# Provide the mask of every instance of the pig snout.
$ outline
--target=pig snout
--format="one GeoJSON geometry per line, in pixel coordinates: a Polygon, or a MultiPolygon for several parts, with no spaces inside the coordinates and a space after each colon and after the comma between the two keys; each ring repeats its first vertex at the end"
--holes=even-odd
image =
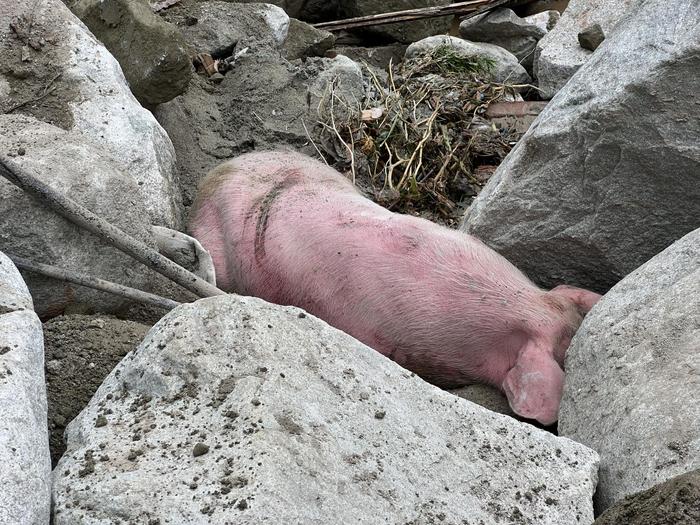
{"type": "Polygon", "coordinates": [[[536,420],[544,425],[549,425],[557,421],[560,401],[562,396],[564,380],[564,372],[549,351],[531,344],[518,357],[515,364],[507,374],[501,386],[513,411],[520,416],[536,420]]]}

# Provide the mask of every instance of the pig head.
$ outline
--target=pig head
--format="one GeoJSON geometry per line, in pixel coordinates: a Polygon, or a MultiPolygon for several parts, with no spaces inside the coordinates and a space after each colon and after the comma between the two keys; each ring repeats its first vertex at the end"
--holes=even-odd
{"type": "Polygon", "coordinates": [[[190,232],[212,255],[219,288],[260,297],[273,303],[298,306],[351,335],[437,386],[456,387],[480,381],[502,389],[515,413],[550,425],[556,420],[562,391],[564,354],[583,317],[600,296],[574,287],[561,286],[549,291],[541,290],[504,258],[473,237],[415,217],[394,214],[360,195],[349,181],[333,169],[310,158],[292,152],[261,152],[243,155],[214,169],[204,180],[191,215],[190,232]]]}

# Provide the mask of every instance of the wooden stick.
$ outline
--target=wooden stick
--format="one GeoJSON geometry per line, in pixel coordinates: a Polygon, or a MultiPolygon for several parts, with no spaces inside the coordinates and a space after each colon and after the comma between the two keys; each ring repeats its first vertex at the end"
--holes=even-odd
{"type": "Polygon", "coordinates": [[[79,285],[99,290],[119,296],[148,305],[170,310],[180,305],[178,302],[152,294],[104,280],[49,265],[39,263],[35,263],[23,258],[8,254],[6,254],[18,268],[62,281],[70,282],[79,285]]]}
{"type": "Polygon", "coordinates": [[[168,259],[155,250],[102,219],[87,209],[37,179],[4,155],[0,154],[0,175],[36,198],[53,210],[75,224],[97,235],[113,246],[147,266],[201,297],[207,297],[226,294],[223,291],[168,259]]]}
{"type": "Polygon", "coordinates": [[[465,15],[472,17],[497,7],[512,3],[523,3],[522,1],[504,0],[470,0],[472,1],[459,2],[443,6],[436,6],[378,14],[315,24],[314,27],[328,31],[337,31],[382,25],[399,22],[405,22],[449,15],[465,15]]]}

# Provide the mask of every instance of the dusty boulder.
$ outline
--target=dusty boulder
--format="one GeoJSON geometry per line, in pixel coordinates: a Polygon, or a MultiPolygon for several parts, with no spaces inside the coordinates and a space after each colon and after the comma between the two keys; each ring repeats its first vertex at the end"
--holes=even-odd
{"type": "MultiPolygon", "coordinates": [[[[82,134],[74,131],[69,132],[27,116],[0,115],[0,150],[14,155],[13,160],[28,172],[138,239],[150,242],[148,216],[144,203],[140,199],[138,182],[133,176],[117,169],[118,163],[105,151],[82,134]]],[[[50,264],[147,290],[153,278],[149,270],[115,249],[103,243],[98,237],[72,224],[3,178],[0,178],[0,250],[38,262],[50,264]]],[[[123,299],[67,283],[27,273],[26,278],[33,297],[37,313],[44,318],[56,315],[71,305],[85,304],[99,311],[114,311],[126,303],[123,299]]]]}
{"type": "MultiPolygon", "coordinates": [[[[451,25],[452,16],[441,17],[412,21],[404,23],[396,23],[367,28],[365,31],[373,35],[386,39],[408,44],[430,36],[446,33],[451,25]]],[[[350,18],[413,9],[448,5],[453,2],[449,0],[388,0],[381,2],[370,0],[345,0],[339,3],[340,18],[350,18]]]]}
{"type": "Polygon", "coordinates": [[[531,82],[531,78],[515,56],[504,48],[492,44],[479,42],[472,42],[452,36],[439,35],[426,38],[410,45],[406,48],[405,58],[410,59],[422,54],[429,53],[439,47],[448,46],[457,53],[469,57],[477,56],[492,60],[494,64],[491,74],[494,81],[512,84],[522,84],[531,82]]]}
{"type": "MultiPolygon", "coordinates": [[[[586,0],[571,0],[554,29],[538,42],[534,57],[534,74],[538,81],[538,85],[544,98],[551,99],[589,58],[593,52],[579,45],[578,34],[588,27],[596,23],[600,25],[606,35],[610,35],[616,26],[627,13],[632,13],[639,8],[642,0],[600,0],[593,2],[586,0]]],[[[638,34],[637,45],[643,47],[653,45],[658,39],[655,26],[648,26],[647,30],[638,34]]],[[[673,3],[667,2],[669,8],[673,8],[673,3]]],[[[670,12],[668,16],[677,16],[670,12]]]]}
{"type": "MultiPolygon", "coordinates": [[[[516,15],[511,9],[499,8],[483,15],[467,19],[461,22],[459,28],[460,35],[467,40],[477,42],[487,42],[501,47],[511,52],[526,69],[531,71],[536,44],[547,32],[547,28],[529,21],[516,15]]],[[[535,15],[535,17],[542,18],[541,16],[535,15]]],[[[548,13],[544,16],[549,18],[548,13]]]]}
{"type": "Polygon", "coordinates": [[[279,49],[287,39],[290,21],[289,16],[279,7],[264,3],[253,3],[245,4],[214,0],[208,2],[182,6],[176,5],[161,14],[165,20],[177,26],[191,49],[196,53],[207,53],[225,58],[221,50],[238,51],[248,47],[253,51],[265,49],[279,49]]]}
{"type": "Polygon", "coordinates": [[[596,509],[601,512],[624,497],[688,471],[700,468],[700,406],[697,401],[700,390],[700,327],[698,315],[700,311],[700,228],[678,241],[617,284],[594,308],[585,319],[567,352],[565,388],[560,410],[559,433],[591,447],[601,454],[600,481],[596,495],[596,509]]]}
{"type": "Polygon", "coordinates": [[[330,32],[318,29],[304,22],[294,19],[290,19],[289,29],[288,34],[283,47],[283,54],[287,60],[293,60],[301,58],[306,58],[310,56],[323,56],[327,50],[334,46],[335,36],[330,32]]]}
{"type": "Polygon", "coordinates": [[[494,413],[428,385],[378,353],[297,308],[275,306],[255,298],[225,296],[178,307],[153,328],[139,348],[124,359],[97,391],[89,405],[67,428],[68,450],[54,472],[55,525],[109,522],[115,515],[128,522],[169,521],[176,523],[237,522],[327,523],[329,515],[338,523],[369,523],[384,515],[399,523],[495,521],[515,516],[522,524],[592,522],[591,496],[595,485],[597,454],[583,446],[494,413]]]}
{"type": "Polygon", "coordinates": [[[595,521],[593,525],[695,525],[700,522],[700,469],[678,476],[655,486],[645,491],[626,497],[611,507],[595,521]]]}
{"type": "Polygon", "coordinates": [[[37,316],[32,310],[32,301],[27,288],[14,264],[0,251],[0,414],[0,485],[0,525],[29,524],[49,523],[51,471],[48,443],[46,390],[43,372],[44,353],[41,324],[37,316]]]}
{"type": "Polygon", "coordinates": [[[696,3],[692,0],[671,3],[660,0],[650,0],[611,35],[546,108],[501,165],[465,215],[463,229],[486,242],[544,286],[570,283],[601,292],[682,236],[700,225],[698,209],[700,194],[700,100],[700,28],[693,17],[685,15],[696,3]],[[668,45],[659,46],[646,41],[651,30],[668,45]]]}
{"type": "Polygon", "coordinates": [[[316,121],[324,117],[324,105],[332,93],[358,112],[365,91],[361,68],[347,57],[339,56],[333,59],[314,57],[292,63],[282,56],[280,50],[287,35],[282,38],[277,24],[270,25],[263,14],[272,9],[286,17],[280,9],[270,6],[213,1],[168,11],[168,19],[180,24],[191,48],[209,52],[238,42],[236,49],[250,49],[235,62],[232,69],[217,84],[200,74],[194,78],[187,92],[171,102],[158,106],[154,113],[169,134],[176,148],[183,201],[188,206],[193,202],[198,182],[212,168],[230,158],[253,149],[275,148],[286,145],[310,154],[317,154],[310,136],[319,148],[324,148],[323,140],[316,121]],[[188,17],[197,18],[198,24],[185,26],[188,17]]]}
{"type": "Polygon", "coordinates": [[[96,142],[116,160],[116,168],[137,180],[137,193],[145,205],[149,222],[176,228],[181,218],[174,177],[174,152],[170,141],[151,113],[141,107],[133,96],[117,61],[60,0],[14,0],[0,3],[0,113],[24,113],[64,129],[82,133],[90,140],[96,142]]]}
{"type": "Polygon", "coordinates": [[[132,91],[138,100],[145,105],[154,105],[168,101],[185,91],[191,77],[192,65],[184,40],[177,29],[163,20],[155,14],[147,0],[74,0],[68,4],[73,11],[119,62],[132,91]]]}

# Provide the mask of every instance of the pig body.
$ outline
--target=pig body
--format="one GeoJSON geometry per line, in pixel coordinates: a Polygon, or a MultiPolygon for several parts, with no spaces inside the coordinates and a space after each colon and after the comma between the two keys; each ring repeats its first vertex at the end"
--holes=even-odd
{"type": "Polygon", "coordinates": [[[219,288],[247,295],[253,295],[274,303],[298,306],[351,335],[434,384],[452,388],[479,381],[502,389],[515,413],[549,424],[556,420],[563,384],[563,359],[566,350],[585,313],[600,296],[580,289],[562,286],[548,292],[540,289],[504,258],[473,237],[420,218],[392,213],[360,195],[349,181],[330,167],[300,154],[288,152],[262,152],[243,155],[215,168],[203,182],[190,222],[190,231],[212,255],[219,288]]]}

